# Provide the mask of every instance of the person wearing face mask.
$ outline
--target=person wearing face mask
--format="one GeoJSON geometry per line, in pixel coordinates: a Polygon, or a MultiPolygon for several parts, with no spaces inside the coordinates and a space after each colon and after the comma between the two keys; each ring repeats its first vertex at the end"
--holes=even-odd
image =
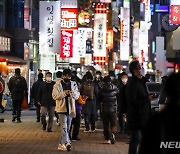
{"type": "MultiPolygon", "coordinates": [[[[98,91],[100,91],[103,87],[104,84],[102,75],[100,71],[96,71],[94,82],[98,87],[98,91]]],[[[98,97],[100,96],[97,96],[97,119],[96,119],[97,121],[99,117],[100,120],[102,116],[100,115],[102,115],[101,113],[101,109],[100,105],[101,107],[101,102],[100,102],[98,97]],[[98,110],[100,114],[98,116],[98,110]]]]}
{"type": "Polygon", "coordinates": [[[125,91],[128,80],[128,76],[126,72],[122,72],[120,75],[119,80],[121,86],[117,88],[119,88],[119,92],[118,107],[118,116],[120,129],[120,133],[125,133],[126,129],[126,120],[125,122],[127,111],[127,104],[125,96],[125,91]]]}
{"type": "Polygon", "coordinates": [[[132,75],[132,77],[128,83],[127,85],[125,95],[126,93],[127,107],[127,117],[128,129],[129,127],[131,138],[130,136],[129,150],[129,154],[136,154],[138,150],[138,145],[139,145],[142,134],[141,135],[142,130],[146,125],[150,117],[151,113],[150,97],[149,97],[145,83],[142,78],[142,74],[140,73],[141,67],[139,61],[135,60],[136,61],[132,61],[129,65],[129,69],[132,75]]]}
{"type": "Polygon", "coordinates": [[[47,132],[52,132],[53,120],[54,117],[55,103],[54,99],[52,97],[52,93],[53,87],[55,83],[56,82],[52,81],[52,74],[51,72],[47,72],[45,76],[45,81],[41,83],[40,88],[39,86],[38,97],[38,105],[42,106],[41,107],[40,114],[41,112],[41,117],[42,127],[43,125],[42,129],[45,130],[46,130],[46,125],[47,127],[47,132]],[[48,114],[48,122],[47,124],[46,118],[47,112],[48,114]]]}
{"type": "Polygon", "coordinates": [[[52,96],[53,98],[56,102],[56,109],[55,109],[59,116],[60,128],[61,133],[60,137],[60,141],[58,146],[58,150],[65,151],[70,151],[71,149],[71,141],[69,136],[69,132],[71,124],[72,118],[75,118],[76,116],[75,100],[77,100],[78,99],[80,94],[78,90],[78,87],[75,81],[71,81],[71,70],[69,69],[65,69],[63,72],[63,79],[56,82],[56,83],[53,88],[52,96]]]}

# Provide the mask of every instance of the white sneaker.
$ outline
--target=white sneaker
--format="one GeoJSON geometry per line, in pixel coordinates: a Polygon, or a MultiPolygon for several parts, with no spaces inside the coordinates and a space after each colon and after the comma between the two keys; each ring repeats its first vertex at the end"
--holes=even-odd
{"type": "Polygon", "coordinates": [[[67,151],[66,146],[63,144],[59,144],[58,149],[58,150],[67,151]]]}
{"type": "Polygon", "coordinates": [[[111,144],[115,144],[115,137],[114,133],[112,133],[111,140],[111,144]]]}
{"type": "Polygon", "coordinates": [[[67,151],[71,151],[71,144],[69,143],[67,143],[66,146],[67,151]]]}
{"type": "Polygon", "coordinates": [[[85,133],[89,133],[91,131],[89,130],[84,130],[85,133]]]}
{"type": "Polygon", "coordinates": [[[111,144],[111,141],[110,140],[106,140],[105,139],[104,144],[111,144]]]}

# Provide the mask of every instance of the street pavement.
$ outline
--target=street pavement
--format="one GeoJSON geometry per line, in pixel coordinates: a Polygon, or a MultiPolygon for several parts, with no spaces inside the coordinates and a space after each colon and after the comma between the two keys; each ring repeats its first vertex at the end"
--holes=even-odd
{"type": "MultiPolygon", "coordinates": [[[[79,137],[82,140],[78,141],[72,142],[72,149],[70,152],[66,152],[57,150],[59,142],[60,130],[59,132],[59,127],[54,120],[54,126],[52,130],[54,132],[46,132],[41,129],[41,124],[36,122],[35,111],[26,110],[22,112],[22,123],[13,123],[11,120],[12,116],[10,111],[5,111],[5,113],[0,113],[0,118],[5,118],[4,123],[0,123],[0,154],[42,154],[40,153],[47,154],[65,153],[80,154],[128,154],[128,141],[127,136],[124,136],[117,134],[116,138],[116,142],[114,145],[110,144],[103,144],[104,139],[103,134],[102,128],[93,133],[83,133],[83,123],[81,128],[79,137]]],[[[97,126],[97,128],[99,127],[101,126],[97,126]]]]}

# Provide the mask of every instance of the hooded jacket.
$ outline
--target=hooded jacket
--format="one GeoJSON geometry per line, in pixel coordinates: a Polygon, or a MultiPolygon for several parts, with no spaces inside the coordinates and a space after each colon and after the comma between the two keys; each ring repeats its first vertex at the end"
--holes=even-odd
{"type": "Polygon", "coordinates": [[[72,81],[70,81],[71,83],[71,89],[72,93],[71,93],[68,101],[69,109],[69,113],[67,110],[66,103],[65,99],[66,95],[64,91],[61,83],[62,79],[57,79],[55,84],[53,88],[52,96],[55,101],[56,101],[56,105],[55,110],[57,113],[63,113],[68,112],[71,117],[75,117],[76,116],[75,101],[76,100],[78,99],[80,94],[78,90],[78,88],[76,82],[72,81]]]}

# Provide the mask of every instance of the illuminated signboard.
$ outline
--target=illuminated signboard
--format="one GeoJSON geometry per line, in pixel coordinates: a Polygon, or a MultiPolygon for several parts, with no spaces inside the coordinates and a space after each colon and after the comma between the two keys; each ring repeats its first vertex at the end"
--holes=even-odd
{"type": "Polygon", "coordinates": [[[78,23],[83,26],[89,26],[90,22],[90,19],[91,17],[89,13],[85,11],[82,11],[78,16],[78,23]]]}
{"type": "MultiPolygon", "coordinates": [[[[78,28],[78,30],[74,30],[73,39],[73,58],[74,56],[79,57],[83,57],[84,59],[86,52],[86,41],[90,36],[88,35],[92,34],[92,29],[90,28],[78,28]]],[[[92,36],[91,37],[92,39],[92,36]]]]}
{"type": "Polygon", "coordinates": [[[121,25],[120,30],[121,35],[120,38],[120,59],[126,61],[130,60],[129,59],[129,49],[130,51],[129,44],[129,34],[130,36],[129,32],[130,26],[129,28],[130,16],[130,10],[127,8],[121,8],[121,22],[120,27],[121,25]]]}
{"type": "Polygon", "coordinates": [[[71,58],[73,55],[73,31],[62,30],[61,33],[61,46],[60,57],[63,58],[71,58]]]}
{"type": "Polygon", "coordinates": [[[2,36],[0,36],[0,51],[10,51],[10,38],[2,36]]]}
{"type": "Polygon", "coordinates": [[[170,23],[173,24],[178,24],[179,26],[180,22],[180,5],[171,5],[170,8],[170,23]]]}
{"type": "Polygon", "coordinates": [[[155,12],[161,12],[159,13],[163,12],[161,13],[165,12],[169,12],[169,7],[170,6],[166,5],[155,4],[155,12]]]}
{"type": "Polygon", "coordinates": [[[60,14],[60,2],[56,1],[48,2],[44,1],[40,1],[40,15],[39,19],[40,23],[40,28],[39,45],[39,49],[40,53],[50,52],[57,53],[59,52],[60,46],[60,18],[59,20],[60,14]]]}
{"type": "Polygon", "coordinates": [[[61,29],[64,30],[74,30],[78,28],[78,23],[77,19],[78,13],[78,9],[76,8],[62,8],[61,11],[61,29]]]}
{"type": "Polygon", "coordinates": [[[111,3],[111,0],[100,0],[101,3],[111,3]]]}

